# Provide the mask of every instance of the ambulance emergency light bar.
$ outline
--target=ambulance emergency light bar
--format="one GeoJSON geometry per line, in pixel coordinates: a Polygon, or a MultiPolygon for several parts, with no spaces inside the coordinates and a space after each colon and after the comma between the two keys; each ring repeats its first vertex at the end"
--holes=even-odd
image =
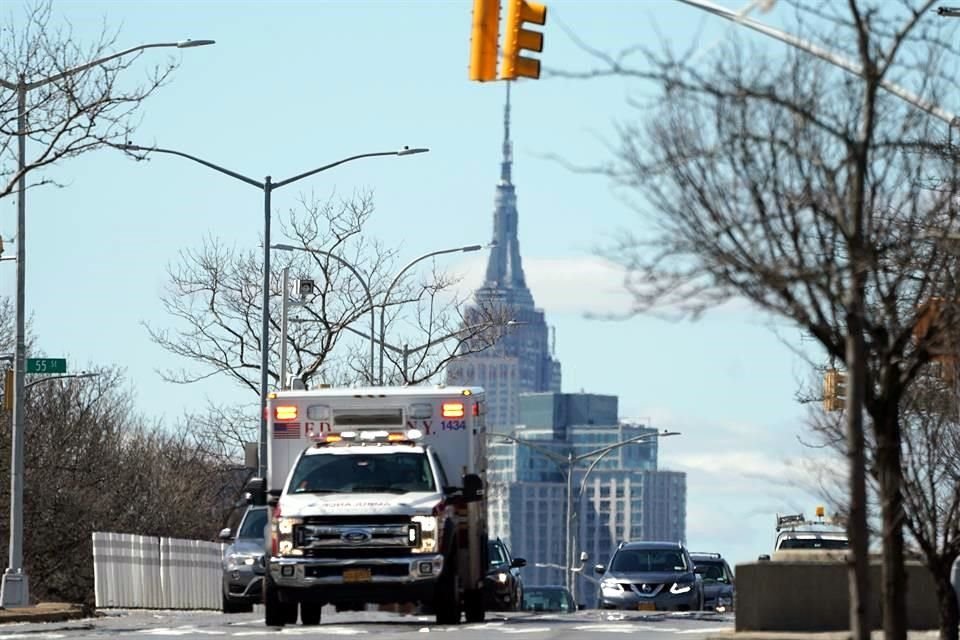
{"type": "Polygon", "coordinates": [[[419,429],[410,429],[404,432],[390,432],[382,430],[369,430],[345,431],[333,434],[328,434],[322,438],[320,443],[331,443],[355,441],[366,443],[401,442],[407,442],[419,440],[424,435],[419,429]]]}
{"type": "MultiPolygon", "coordinates": [[[[404,420],[403,413],[400,409],[393,410],[375,409],[366,410],[358,409],[330,411],[330,407],[323,405],[316,405],[308,408],[307,413],[308,419],[325,419],[332,414],[336,424],[346,426],[379,426],[402,425],[404,420]]],[[[441,405],[441,417],[446,418],[463,418],[467,415],[464,403],[459,401],[443,401],[441,405]]],[[[274,419],[278,421],[289,421],[296,420],[299,414],[297,405],[276,405],[274,409],[274,419]]],[[[433,416],[434,406],[428,403],[417,403],[407,408],[408,417],[416,419],[429,418],[433,416]]],[[[474,416],[479,416],[479,404],[474,404],[472,412],[474,416]]]]}

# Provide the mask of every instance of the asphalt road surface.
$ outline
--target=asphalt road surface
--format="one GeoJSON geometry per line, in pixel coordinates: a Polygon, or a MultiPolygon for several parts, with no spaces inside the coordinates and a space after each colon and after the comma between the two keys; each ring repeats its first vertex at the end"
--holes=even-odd
{"type": "Polygon", "coordinates": [[[520,634],[531,640],[575,639],[580,640],[610,640],[629,634],[630,639],[657,640],[701,640],[733,629],[733,615],[701,612],[664,614],[586,610],[567,615],[522,613],[488,613],[486,622],[478,624],[436,625],[432,616],[402,615],[384,612],[335,612],[324,608],[322,624],[310,628],[299,625],[280,628],[265,627],[261,613],[224,615],[216,612],[136,611],[112,611],[101,617],[61,623],[8,624],[0,625],[0,640],[16,638],[20,640],[102,640],[106,638],[169,638],[188,639],[239,638],[250,640],[295,636],[322,638],[353,636],[368,637],[372,640],[387,640],[427,633],[458,640],[505,640],[520,634]]]}

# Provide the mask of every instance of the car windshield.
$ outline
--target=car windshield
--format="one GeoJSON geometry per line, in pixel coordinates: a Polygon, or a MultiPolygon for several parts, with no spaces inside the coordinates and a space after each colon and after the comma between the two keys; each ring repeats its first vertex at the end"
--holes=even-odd
{"type": "Polygon", "coordinates": [[[705,583],[729,583],[730,581],[727,575],[722,561],[695,561],[696,568],[702,568],[702,578],[705,583]]]}
{"type": "Polygon", "coordinates": [[[781,549],[818,549],[837,550],[850,548],[847,539],[837,538],[805,537],[803,538],[786,538],[782,540],[778,548],[781,549]]]}
{"type": "Polygon", "coordinates": [[[615,554],[610,569],[615,572],[667,572],[688,571],[687,564],[683,553],[675,549],[622,549],[615,554]]]}
{"type": "Polygon", "coordinates": [[[488,543],[488,552],[490,568],[493,569],[507,565],[507,559],[501,544],[492,541],[488,543]]]}
{"type": "Polygon", "coordinates": [[[372,492],[401,493],[435,491],[435,484],[426,453],[396,452],[387,454],[348,455],[329,453],[302,456],[295,467],[288,490],[297,493],[329,493],[372,492]]]}
{"type": "Polygon", "coordinates": [[[566,589],[561,587],[528,587],[524,592],[522,609],[529,611],[572,612],[575,608],[572,597],[566,589]]]}
{"type": "Polygon", "coordinates": [[[246,538],[263,540],[265,536],[265,530],[267,522],[267,513],[266,509],[250,509],[245,516],[240,529],[237,535],[238,538],[246,538]]]}

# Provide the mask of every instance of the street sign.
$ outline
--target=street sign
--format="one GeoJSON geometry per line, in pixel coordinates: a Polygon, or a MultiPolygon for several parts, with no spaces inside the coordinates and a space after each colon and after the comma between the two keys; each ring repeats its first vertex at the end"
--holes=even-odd
{"type": "Polygon", "coordinates": [[[28,358],[26,361],[26,373],[55,374],[59,374],[66,373],[66,358],[28,358]]]}

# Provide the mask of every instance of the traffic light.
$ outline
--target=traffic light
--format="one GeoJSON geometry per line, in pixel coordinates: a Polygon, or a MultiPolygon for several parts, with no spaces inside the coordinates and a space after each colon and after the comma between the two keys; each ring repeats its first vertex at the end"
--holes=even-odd
{"type": "Polygon", "coordinates": [[[543,47],[543,34],[523,28],[527,22],[544,26],[546,19],[546,6],[526,0],[507,0],[507,6],[502,57],[499,78],[503,80],[514,80],[518,77],[539,78],[541,61],[521,55],[523,51],[541,52],[543,47]]]}
{"type": "Polygon", "coordinates": [[[842,410],[845,405],[846,379],[846,375],[838,370],[832,368],[825,371],[824,382],[824,398],[823,400],[824,410],[829,412],[842,410]]]}
{"type": "Polygon", "coordinates": [[[496,80],[499,31],[500,0],[474,0],[471,40],[469,79],[473,81],[491,81],[496,80]]]}

